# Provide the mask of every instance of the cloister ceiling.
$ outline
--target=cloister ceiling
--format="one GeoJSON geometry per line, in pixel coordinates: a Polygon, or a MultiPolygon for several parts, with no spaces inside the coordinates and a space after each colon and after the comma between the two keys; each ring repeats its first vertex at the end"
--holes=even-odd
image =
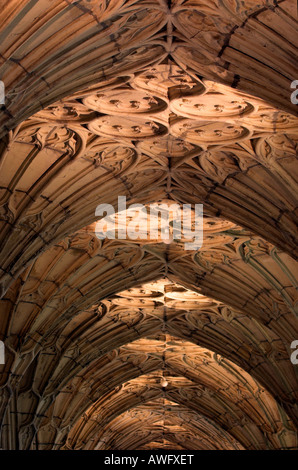
{"type": "Polygon", "coordinates": [[[166,448],[200,450],[298,449],[297,368],[290,360],[292,342],[298,339],[297,313],[297,153],[298,131],[297,107],[290,102],[291,82],[297,78],[297,5],[295,0],[129,1],[5,0],[0,20],[0,77],[5,83],[5,104],[0,111],[0,340],[5,342],[5,364],[0,365],[1,448],[6,449],[145,449],[166,448]],[[118,195],[126,196],[128,203],[154,203],[203,204],[203,246],[198,250],[186,250],[183,240],[142,239],[97,239],[95,207],[105,202],[117,207],[118,195]]]}

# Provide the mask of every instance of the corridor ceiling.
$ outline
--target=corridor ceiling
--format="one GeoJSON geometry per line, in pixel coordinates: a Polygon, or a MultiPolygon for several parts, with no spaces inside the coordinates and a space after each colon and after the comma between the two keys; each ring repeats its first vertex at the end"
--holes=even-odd
{"type": "Polygon", "coordinates": [[[5,449],[56,450],[63,449],[127,449],[249,450],[298,449],[297,366],[290,361],[292,341],[298,340],[297,267],[297,159],[298,127],[297,106],[291,102],[291,83],[298,78],[297,56],[298,28],[296,0],[147,0],[3,0],[0,21],[0,77],[5,86],[5,103],[0,110],[0,339],[5,345],[5,364],[0,365],[0,448],[5,449]],[[137,239],[97,239],[95,207],[106,202],[117,208],[117,196],[126,196],[127,203],[153,203],[204,204],[204,239],[200,250],[186,250],[183,240],[137,239]]]}

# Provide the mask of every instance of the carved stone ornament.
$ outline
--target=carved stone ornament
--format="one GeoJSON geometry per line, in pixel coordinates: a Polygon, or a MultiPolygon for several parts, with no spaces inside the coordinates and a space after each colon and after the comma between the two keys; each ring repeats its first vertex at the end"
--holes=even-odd
{"type": "Polygon", "coordinates": [[[1,4],[0,31],[0,78],[6,90],[0,105],[0,449],[9,450],[298,450],[297,322],[298,192],[297,152],[298,132],[297,2],[293,0],[89,0],[47,1],[7,0],[1,4]],[[202,245],[186,250],[187,236],[177,237],[176,215],[171,214],[168,239],[161,236],[161,221],[154,236],[148,236],[146,216],[151,204],[174,204],[179,210],[187,205],[191,215],[190,231],[196,227],[195,205],[203,205],[202,245]],[[117,237],[98,237],[96,208],[102,203],[116,209],[109,220],[119,223],[117,237]],[[131,214],[124,224],[117,197],[125,197],[128,206],[142,205],[138,236],[119,236],[135,218],[131,214]]]}

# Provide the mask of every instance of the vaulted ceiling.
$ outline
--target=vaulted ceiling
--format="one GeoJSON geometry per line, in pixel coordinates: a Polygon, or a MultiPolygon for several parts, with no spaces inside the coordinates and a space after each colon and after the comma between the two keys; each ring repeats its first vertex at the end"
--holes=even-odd
{"type": "Polygon", "coordinates": [[[6,449],[145,449],[166,448],[200,450],[298,449],[297,368],[291,361],[291,343],[298,339],[297,310],[297,156],[298,128],[297,107],[291,103],[291,82],[297,78],[297,5],[295,0],[129,1],[5,0],[0,20],[0,77],[5,85],[5,102],[0,111],[0,340],[5,342],[5,364],[0,365],[1,448],[6,449]],[[117,206],[118,195],[126,196],[128,204],[165,202],[204,204],[203,245],[199,250],[186,250],[183,240],[141,239],[100,240],[96,235],[96,207],[104,202],[117,206]]]}

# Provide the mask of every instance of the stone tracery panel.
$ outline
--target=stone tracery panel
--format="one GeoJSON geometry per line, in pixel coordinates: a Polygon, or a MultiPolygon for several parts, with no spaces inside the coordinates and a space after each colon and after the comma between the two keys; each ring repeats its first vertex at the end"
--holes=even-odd
{"type": "Polygon", "coordinates": [[[209,1],[172,1],[170,7],[167,1],[128,1],[92,2],[85,0],[62,3],[56,0],[49,5],[43,1],[28,7],[26,1],[9,0],[3,8],[1,26],[1,76],[5,76],[7,95],[6,109],[2,111],[2,123],[6,132],[40,109],[64,97],[102,81],[108,84],[137,71],[144,72],[148,65],[157,64],[170,55],[176,63],[196,75],[229,85],[254,95],[264,97],[272,103],[295,114],[296,110],[289,100],[289,84],[296,78],[295,53],[297,30],[296,5],[295,0],[251,2],[209,1]],[[21,110],[19,106],[20,97],[22,102],[21,110]]]}
{"type": "Polygon", "coordinates": [[[68,1],[38,2],[29,8],[26,0],[5,2],[0,20],[0,71],[7,88],[6,105],[0,111],[1,134],[0,151],[0,304],[1,308],[0,339],[5,341],[7,361],[1,368],[1,447],[13,449],[108,448],[154,448],[158,445],[194,448],[297,449],[297,374],[289,360],[291,340],[297,336],[297,264],[297,109],[290,101],[290,82],[298,76],[296,65],[296,1],[180,0],[166,1],[68,1]],[[164,244],[157,240],[98,240],[94,234],[95,208],[101,202],[116,204],[118,195],[125,195],[130,204],[166,201],[204,205],[204,244],[199,252],[185,252],[183,242],[164,244]],[[169,389],[161,391],[160,378],[163,373],[169,381],[169,389]],[[148,417],[148,424],[138,433],[140,416],[142,424],[148,417]],[[164,411],[170,402],[179,412],[164,411]]]}
{"type": "Polygon", "coordinates": [[[34,259],[34,255],[42,250],[42,246],[58,242],[68,233],[89,224],[95,220],[95,209],[99,202],[115,203],[115,193],[126,195],[130,202],[155,202],[165,198],[182,203],[203,203],[206,214],[221,216],[247,227],[296,256],[297,218],[295,214],[297,177],[296,164],[297,118],[273,108],[263,101],[207,80],[195,80],[176,65],[162,64],[149,68],[146,74],[136,74],[124,85],[111,84],[112,88],[77,97],[69,98],[38,113],[10,135],[9,144],[2,149],[1,206],[4,245],[1,266],[3,279],[2,288],[3,293],[15,277],[34,259]],[[23,254],[6,249],[15,244],[23,254]]]}

